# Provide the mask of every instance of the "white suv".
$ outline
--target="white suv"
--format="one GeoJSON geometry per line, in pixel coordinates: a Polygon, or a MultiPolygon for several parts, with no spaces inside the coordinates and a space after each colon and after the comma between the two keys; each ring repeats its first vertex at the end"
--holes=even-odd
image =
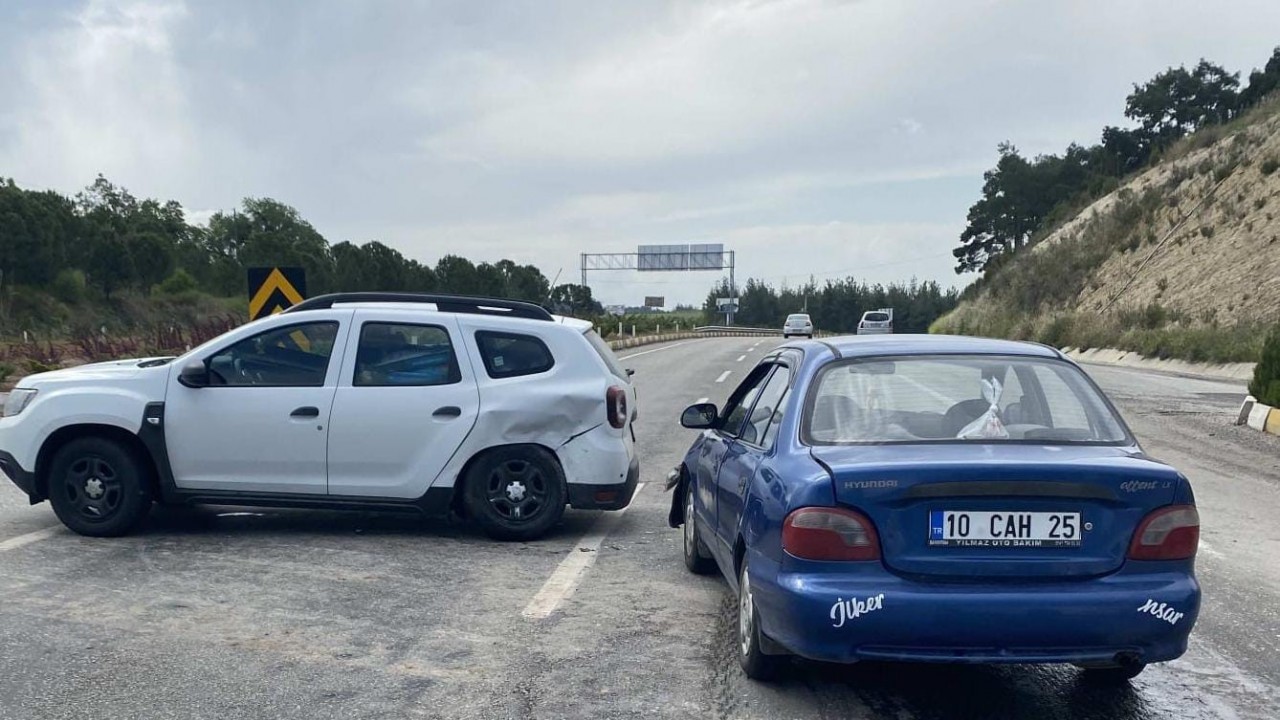
{"type": "Polygon", "coordinates": [[[0,467],[35,503],[48,499],[58,517],[74,532],[105,537],[127,533],[147,515],[152,502],[404,511],[440,516],[455,511],[473,518],[494,538],[524,540],[542,535],[560,519],[565,507],[616,510],[629,505],[640,471],[634,447],[635,392],[628,375],[587,321],[555,317],[536,305],[506,300],[392,293],[351,293],[311,298],[281,314],[239,327],[179,357],[100,363],[26,377],[8,397],[0,425],[0,467]]]}
{"type": "Polygon", "coordinates": [[[893,308],[881,308],[881,309],[865,312],[857,325],[857,335],[880,334],[893,334],[893,308]]]}

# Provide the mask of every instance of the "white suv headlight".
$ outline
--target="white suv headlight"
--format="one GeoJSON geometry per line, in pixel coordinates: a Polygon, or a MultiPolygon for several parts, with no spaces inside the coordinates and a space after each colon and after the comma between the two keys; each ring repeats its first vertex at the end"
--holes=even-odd
{"type": "Polygon", "coordinates": [[[17,415],[25,409],[36,395],[38,391],[35,389],[23,389],[19,388],[10,392],[5,402],[3,414],[5,418],[17,415]]]}

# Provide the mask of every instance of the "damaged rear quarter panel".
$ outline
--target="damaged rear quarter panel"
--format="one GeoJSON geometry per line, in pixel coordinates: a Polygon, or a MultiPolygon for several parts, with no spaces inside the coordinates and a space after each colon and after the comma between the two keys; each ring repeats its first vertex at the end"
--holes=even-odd
{"type": "Polygon", "coordinates": [[[491,447],[526,444],[538,445],[555,453],[563,468],[568,483],[616,483],[624,481],[632,453],[629,429],[615,429],[607,423],[605,396],[610,383],[588,343],[577,329],[559,324],[513,324],[509,332],[536,336],[544,341],[554,358],[554,367],[543,373],[497,379],[488,376],[475,341],[475,331],[501,328],[501,321],[486,317],[482,324],[474,325],[461,318],[464,343],[478,383],[480,410],[475,426],[459,451],[436,479],[435,487],[455,485],[468,460],[491,447]]]}

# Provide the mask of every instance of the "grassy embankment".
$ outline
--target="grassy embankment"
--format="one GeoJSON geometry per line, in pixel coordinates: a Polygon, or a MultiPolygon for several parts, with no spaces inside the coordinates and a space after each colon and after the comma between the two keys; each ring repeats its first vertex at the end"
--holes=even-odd
{"type": "Polygon", "coordinates": [[[992,336],[1037,341],[1060,347],[1123,349],[1151,357],[1207,362],[1249,362],[1258,360],[1266,331],[1280,319],[1280,220],[1280,101],[1271,101],[1227,125],[1208,128],[1174,145],[1152,166],[1129,179],[1119,190],[1087,206],[1054,213],[1060,222],[1038,234],[1031,243],[964,292],[960,306],[931,325],[930,332],[992,336]]]}

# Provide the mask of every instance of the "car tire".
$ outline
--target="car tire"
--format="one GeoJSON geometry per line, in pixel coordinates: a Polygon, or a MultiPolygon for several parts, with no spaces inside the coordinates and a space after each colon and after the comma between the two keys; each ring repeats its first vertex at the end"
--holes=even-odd
{"type": "Polygon", "coordinates": [[[716,570],[716,565],[700,536],[693,507],[695,494],[693,483],[689,481],[685,490],[683,528],[683,554],[685,566],[690,572],[700,575],[707,575],[716,570]]]}
{"type": "Polygon", "coordinates": [[[781,656],[767,655],[762,651],[761,632],[759,626],[758,614],[751,591],[750,578],[747,562],[744,558],[739,574],[738,593],[738,603],[737,644],[739,663],[746,676],[752,680],[767,681],[776,677],[781,665],[781,656]]]}
{"type": "Polygon", "coordinates": [[[64,525],[78,534],[95,537],[112,537],[124,535],[136,528],[148,515],[152,506],[151,468],[130,448],[104,437],[83,437],[68,442],[55,453],[50,464],[47,494],[55,514],[64,525]]]}
{"type": "Polygon", "coordinates": [[[524,541],[536,539],[547,533],[564,515],[567,492],[563,471],[557,461],[545,450],[535,447],[497,448],[480,457],[469,471],[464,490],[465,505],[470,515],[491,538],[506,541],[524,541]]]}
{"type": "Polygon", "coordinates": [[[1102,685],[1110,684],[1115,685],[1126,683],[1140,674],[1146,667],[1145,663],[1134,662],[1107,666],[1080,666],[1083,678],[1090,682],[1102,685]]]}

